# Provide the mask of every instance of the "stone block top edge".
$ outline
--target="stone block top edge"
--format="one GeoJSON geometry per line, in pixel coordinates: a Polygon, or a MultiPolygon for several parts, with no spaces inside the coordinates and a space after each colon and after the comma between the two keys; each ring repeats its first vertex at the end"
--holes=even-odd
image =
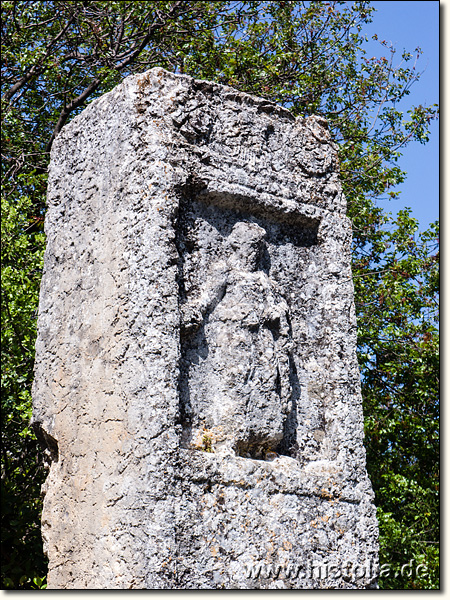
{"type": "Polygon", "coordinates": [[[261,108],[262,112],[275,113],[279,116],[293,122],[297,119],[290,110],[278,104],[266,99],[239,90],[230,86],[213,81],[199,79],[186,74],[174,73],[166,70],[161,67],[154,67],[142,73],[130,76],[126,79],[136,78],[137,82],[141,89],[145,89],[145,83],[151,77],[163,77],[174,82],[181,81],[203,92],[218,92],[224,99],[235,100],[239,99],[243,102],[249,104],[253,104],[261,108]]]}
{"type": "Polygon", "coordinates": [[[305,125],[312,133],[319,143],[328,143],[335,149],[335,145],[328,130],[328,124],[326,118],[321,115],[299,116],[295,117],[290,110],[276,103],[261,97],[244,92],[230,86],[209,80],[198,79],[189,75],[170,72],[161,67],[154,67],[144,72],[131,75],[125,78],[111,90],[87,104],[83,111],[67,123],[54,141],[62,140],[69,131],[84,117],[88,116],[91,110],[100,105],[109,103],[112,97],[117,97],[126,91],[134,103],[138,94],[143,95],[155,80],[160,84],[171,82],[174,84],[183,83],[205,93],[218,92],[222,100],[234,101],[244,104],[256,106],[262,112],[273,115],[287,122],[305,125]]]}
{"type": "Polygon", "coordinates": [[[231,86],[208,80],[203,80],[184,74],[170,72],[161,67],[154,67],[142,73],[133,75],[124,79],[122,83],[129,82],[136,82],[143,93],[147,84],[149,84],[152,78],[159,78],[160,83],[163,78],[174,82],[183,82],[187,85],[193,86],[197,90],[208,93],[216,92],[225,100],[230,100],[239,102],[243,104],[252,105],[256,106],[260,111],[269,114],[273,114],[282,119],[292,123],[296,122],[307,126],[312,132],[315,138],[321,143],[328,143],[335,146],[329,133],[327,119],[323,116],[318,114],[307,116],[294,116],[290,110],[281,105],[261,97],[241,91],[231,86]]]}

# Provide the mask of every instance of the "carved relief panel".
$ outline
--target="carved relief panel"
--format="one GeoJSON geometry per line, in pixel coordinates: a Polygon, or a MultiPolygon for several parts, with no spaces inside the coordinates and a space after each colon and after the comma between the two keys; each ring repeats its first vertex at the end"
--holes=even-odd
{"type": "Polygon", "coordinates": [[[184,198],[181,203],[177,244],[180,255],[180,299],[182,356],[180,390],[180,420],[183,426],[183,445],[188,448],[233,453],[244,457],[265,459],[280,453],[298,458],[310,430],[317,429],[317,422],[323,420],[321,406],[309,407],[308,423],[302,423],[302,357],[308,346],[306,316],[305,311],[315,299],[304,297],[305,275],[310,278],[317,240],[317,225],[290,225],[210,203],[205,199],[184,198]]]}

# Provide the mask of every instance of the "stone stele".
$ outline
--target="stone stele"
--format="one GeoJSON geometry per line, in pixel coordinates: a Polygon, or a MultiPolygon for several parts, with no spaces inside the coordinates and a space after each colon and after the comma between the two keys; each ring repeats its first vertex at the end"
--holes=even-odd
{"type": "Polygon", "coordinates": [[[337,154],[323,117],[297,118],[280,106],[227,87],[156,69],[129,77],[67,124],[52,145],[46,227],[48,241],[40,298],[34,391],[34,428],[46,447],[51,467],[44,488],[42,531],[49,562],[48,589],[352,589],[376,587],[378,534],[373,492],[366,472],[359,371],[356,356],[356,328],[350,254],[352,232],[338,176],[337,154]]]}

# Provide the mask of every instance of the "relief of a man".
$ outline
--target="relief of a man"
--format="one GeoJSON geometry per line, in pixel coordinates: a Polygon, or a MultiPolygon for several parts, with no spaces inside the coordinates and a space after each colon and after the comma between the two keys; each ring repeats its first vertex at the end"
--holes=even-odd
{"type": "Polygon", "coordinates": [[[265,230],[255,223],[237,222],[226,242],[229,249],[228,260],[217,262],[200,298],[183,306],[185,331],[194,331],[199,325],[203,325],[203,335],[207,345],[207,354],[200,366],[190,365],[192,424],[192,445],[198,447],[202,438],[209,436],[214,450],[229,450],[245,456],[263,456],[268,450],[274,450],[283,437],[283,426],[290,407],[291,390],[289,372],[291,341],[288,306],[274,283],[264,271],[258,268],[264,245],[265,230]]]}

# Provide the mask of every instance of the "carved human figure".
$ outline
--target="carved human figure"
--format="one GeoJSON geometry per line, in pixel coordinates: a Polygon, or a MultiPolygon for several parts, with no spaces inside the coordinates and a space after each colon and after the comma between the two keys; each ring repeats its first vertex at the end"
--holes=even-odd
{"type": "Polygon", "coordinates": [[[283,426],[290,407],[291,392],[289,355],[291,348],[291,341],[288,306],[274,283],[264,271],[257,268],[264,245],[265,230],[253,223],[237,222],[227,240],[229,259],[216,263],[202,293],[198,299],[183,306],[183,322],[186,334],[193,334],[203,325],[201,337],[206,342],[207,352],[202,364],[190,366],[190,386],[192,418],[192,445],[197,448],[206,442],[217,450],[231,450],[245,456],[262,456],[269,450],[274,450],[283,437],[283,426]]]}

